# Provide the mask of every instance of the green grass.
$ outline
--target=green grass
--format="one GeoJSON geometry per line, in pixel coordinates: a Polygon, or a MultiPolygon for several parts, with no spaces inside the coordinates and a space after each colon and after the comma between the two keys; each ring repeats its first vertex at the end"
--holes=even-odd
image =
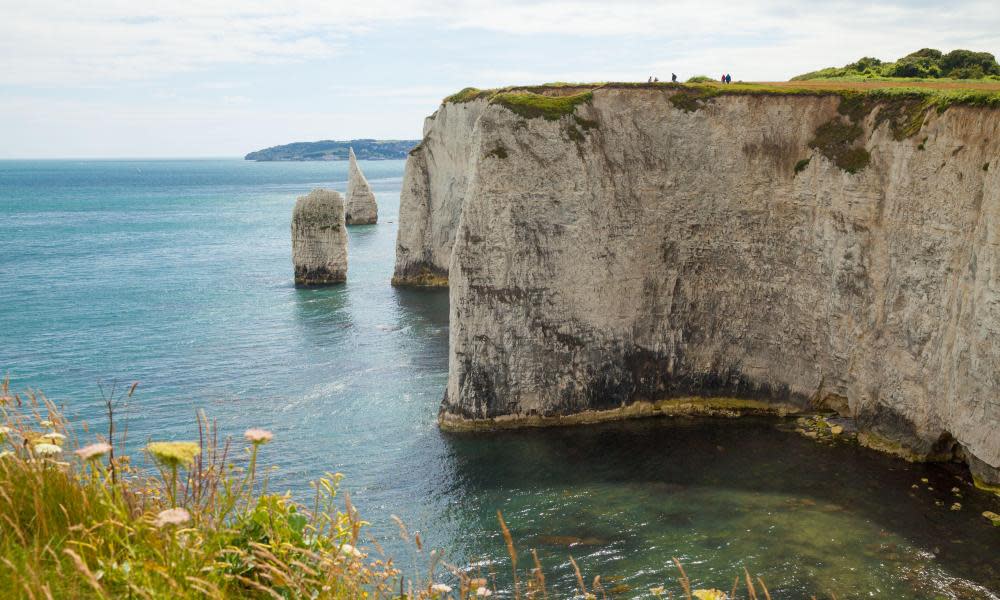
{"type": "Polygon", "coordinates": [[[941,89],[906,86],[907,80],[900,80],[901,86],[869,89],[837,88],[844,80],[830,80],[830,86],[821,88],[783,84],[736,83],[725,85],[714,83],[694,83],[678,84],[667,82],[652,83],[626,82],[583,84],[555,84],[540,86],[503,88],[494,90],[465,89],[444,99],[444,103],[461,103],[481,99],[504,106],[526,118],[556,119],[573,113],[578,106],[591,101],[593,92],[599,90],[658,90],[682,97],[670,100],[679,108],[690,111],[699,110],[710,99],[723,96],[801,96],[816,97],[839,96],[844,102],[869,111],[877,104],[903,103],[911,106],[922,105],[942,112],[953,106],[965,106],[995,109],[1000,109],[1000,91],[971,89],[941,89]],[[577,93],[565,94],[565,88],[580,88],[577,93]]]}
{"type": "Polygon", "coordinates": [[[557,120],[564,116],[573,114],[578,105],[592,101],[592,92],[587,92],[565,96],[548,96],[535,93],[502,92],[494,95],[490,98],[490,102],[501,105],[519,115],[528,119],[541,117],[547,120],[557,120]]]}
{"type": "Polygon", "coordinates": [[[797,174],[803,172],[807,168],[811,161],[811,158],[806,158],[798,161],[797,162],[794,167],[794,172],[797,174]]]}

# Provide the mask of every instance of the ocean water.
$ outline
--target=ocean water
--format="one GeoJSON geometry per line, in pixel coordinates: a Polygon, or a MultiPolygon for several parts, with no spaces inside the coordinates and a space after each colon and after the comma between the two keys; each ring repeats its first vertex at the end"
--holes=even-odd
{"type": "Polygon", "coordinates": [[[306,498],[309,480],[328,472],[344,473],[344,487],[372,525],[370,534],[398,556],[409,577],[428,558],[402,542],[388,516],[395,514],[455,564],[476,564],[505,586],[509,567],[495,512],[502,509],[523,556],[536,547],[554,588],[568,594],[575,582],[568,557],[573,555],[589,578],[600,575],[614,597],[643,597],[654,584],[675,585],[671,556],[680,559],[696,584],[729,589],[744,567],[763,578],[777,597],[794,598],[995,598],[1000,586],[1000,534],[979,513],[1000,508],[997,498],[974,490],[962,469],[909,464],[847,444],[822,445],[785,430],[777,420],[649,420],[576,428],[454,435],[440,432],[434,422],[447,375],[448,293],[394,289],[390,287],[403,161],[361,162],[380,203],[380,224],[350,228],[349,283],[338,287],[304,290],[293,287],[288,223],[295,197],[321,186],[345,190],[345,163],[256,163],[234,160],[0,161],[0,367],[16,390],[40,389],[72,415],[101,429],[101,387],[141,382],[123,415],[134,450],[150,439],[193,439],[197,408],[217,419],[221,432],[238,438],[247,427],[264,427],[276,433],[263,458],[276,466],[272,486],[306,498]]]}

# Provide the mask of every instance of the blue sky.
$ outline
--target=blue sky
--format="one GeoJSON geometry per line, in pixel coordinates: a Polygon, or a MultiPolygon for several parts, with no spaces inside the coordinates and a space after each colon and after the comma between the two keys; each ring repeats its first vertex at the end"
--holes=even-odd
{"type": "Polygon", "coordinates": [[[1000,53],[1000,13],[995,2],[894,1],[875,4],[853,0],[813,1],[762,0],[742,2],[688,1],[473,1],[207,0],[152,3],[133,0],[52,1],[0,0],[0,158],[237,156],[261,147],[294,141],[357,138],[419,138],[424,117],[434,111],[442,97],[466,86],[486,87],[554,81],[645,80],[651,73],[667,80],[673,70],[681,77],[730,71],[737,80],[779,80],[823,66],[841,65],[867,54],[891,60],[921,47],[966,48],[1000,53]]]}

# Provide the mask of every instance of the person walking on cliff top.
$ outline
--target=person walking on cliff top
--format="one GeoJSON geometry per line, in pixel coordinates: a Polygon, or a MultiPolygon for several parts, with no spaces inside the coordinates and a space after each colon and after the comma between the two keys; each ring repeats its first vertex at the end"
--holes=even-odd
{"type": "Polygon", "coordinates": [[[677,82],[677,75],[674,73],[672,73],[672,82],[675,83],[677,82]]]}
{"type": "Polygon", "coordinates": [[[650,76],[647,83],[652,83],[653,81],[653,76],[650,76]]]}
{"type": "Polygon", "coordinates": [[[727,73],[725,77],[725,83],[730,84],[732,80],[731,77],[731,75],[727,73]]]}

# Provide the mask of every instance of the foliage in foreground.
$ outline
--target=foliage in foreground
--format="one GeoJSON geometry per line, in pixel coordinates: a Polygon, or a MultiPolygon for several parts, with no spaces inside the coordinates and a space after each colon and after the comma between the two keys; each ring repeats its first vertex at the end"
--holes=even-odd
{"type": "MultiPolygon", "coordinates": [[[[41,395],[9,396],[6,381],[0,389],[0,448],[0,588],[8,597],[41,598],[418,598],[480,598],[498,594],[519,599],[560,597],[546,586],[545,575],[533,549],[528,570],[519,567],[517,549],[501,514],[497,514],[511,564],[512,587],[498,591],[496,573],[459,569],[442,561],[435,550],[427,555],[428,566],[406,579],[373,539],[374,557],[360,546],[364,523],[346,495],[338,502],[339,475],[330,474],[311,484],[316,493],[310,508],[293,501],[289,494],[269,493],[266,472],[258,467],[258,456],[273,434],[261,429],[246,430],[243,444],[219,440],[215,425],[199,414],[196,441],[150,442],[144,451],[156,468],[153,473],[136,468],[123,452],[125,436],[114,431],[115,397],[107,398],[109,433],[80,448],[72,437],[72,429],[55,406],[41,395]],[[233,460],[236,452],[246,453],[242,461],[233,460]],[[451,585],[440,581],[446,574],[451,585]]],[[[749,599],[770,598],[763,581],[747,573],[736,579],[729,594],[713,589],[694,589],[677,559],[677,598],[708,600],[735,599],[742,584],[749,599]]],[[[577,583],[573,596],[592,599],[609,597],[598,576],[588,585],[571,556],[577,583]]],[[[422,553],[422,541],[397,520],[402,538],[422,553]]],[[[676,594],[661,586],[648,591],[655,597],[674,598],[676,594]]]]}

